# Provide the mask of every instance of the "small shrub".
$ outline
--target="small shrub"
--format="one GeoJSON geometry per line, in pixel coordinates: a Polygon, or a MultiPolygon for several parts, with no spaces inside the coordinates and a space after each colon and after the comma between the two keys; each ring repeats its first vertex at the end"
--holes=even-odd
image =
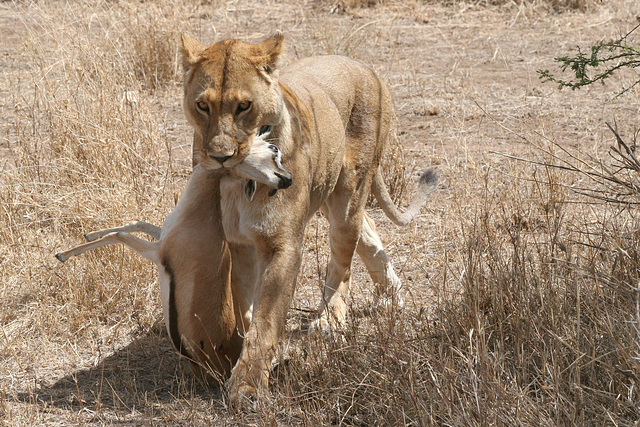
{"type": "MultiPolygon", "coordinates": [[[[640,27],[640,23],[625,35],[618,39],[606,42],[602,41],[591,46],[589,56],[578,47],[578,52],[576,56],[567,56],[554,58],[557,62],[561,63],[561,71],[565,72],[568,68],[575,75],[575,79],[565,80],[557,77],[548,70],[539,70],[538,72],[543,82],[554,82],[558,84],[559,89],[567,87],[575,90],[599,82],[604,84],[606,80],[620,70],[627,68],[633,69],[640,66],[640,48],[628,42],[630,35],[640,27]],[[600,66],[605,69],[599,70],[600,66]]],[[[636,80],[631,86],[624,88],[615,95],[618,97],[632,90],[640,81],[636,80]]]]}

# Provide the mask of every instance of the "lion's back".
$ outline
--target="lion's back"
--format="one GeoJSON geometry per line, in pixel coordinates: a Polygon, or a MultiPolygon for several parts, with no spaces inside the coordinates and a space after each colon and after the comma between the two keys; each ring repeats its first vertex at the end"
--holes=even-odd
{"type": "Polygon", "coordinates": [[[307,57],[285,68],[282,72],[280,80],[289,86],[307,106],[313,108],[313,98],[317,96],[319,92],[324,92],[332,101],[340,113],[345,123],[349,120],[355,108],[365,108],[370,114],[390,110],[390,97],[386,86],[370,67],[348,57],[334,55],[307,57]]]}

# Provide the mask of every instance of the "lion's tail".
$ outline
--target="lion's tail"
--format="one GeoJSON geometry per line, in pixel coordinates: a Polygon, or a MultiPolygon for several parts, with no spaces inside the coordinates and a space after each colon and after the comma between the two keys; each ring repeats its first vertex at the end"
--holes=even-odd
{"type": "Polygon", "coordinates": [[[393,202],[383,179],[380,169],[376,172],[372,187],[373,192],[382,209],[392,222],[400,226],[405,226],[412,221],[426,202],[431,193],[437,188],[438,176],[434,169],[430,168],[422,173],[416,192],[407,209],[402,213],[393,202]]]}

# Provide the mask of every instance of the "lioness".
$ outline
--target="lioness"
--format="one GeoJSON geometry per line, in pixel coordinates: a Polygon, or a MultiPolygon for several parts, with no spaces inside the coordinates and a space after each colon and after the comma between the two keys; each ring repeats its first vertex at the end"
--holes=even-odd
{"type": "Polygon", "coordinates": [[[364,207],[371,188],[385,213],[397,224],[406,224],[415,216],[435,186],[437,179],[435,172],[428,170],[422,175],[416,196],[405,214],[400,213],[391,201],[378,168],[387,138],[392,110],[388,88],[371,69],[351,59],[337,56],[326,56],[303,59],[280,72],[279,62],[283,47],[283,36],[278,34],[254,45],[235,40],[224,40],[208,47],[185,35],[182,40],[183,61],[186,72],[184,91],[184,111],[194,130],[193,161],[212,171],[243,162],[256,135],[266,135],[282,151],[282,164],[292,174],[291,188],[275,193],[262,183],[256,185],[251,198],[246,197],[247,180],[222,172],[220,183],[222,224],[232,257],[232,292],[240,328],[244,334],[243,349],[227,384],[230,400],[237,401],[240,396],[256,396],[267,389],[269,370],[293,295],[300,262],[305,225],[315,212],[320,209],[330,221],[331,258],[327,270],[320,325],[339,324],[346,316],[345,298],[350,285],[351,263],[355,250],[361,255],[374,281],[385,286],[399,287],[399,281],[385,253],[372,221],[365,214],[364,207]]]}

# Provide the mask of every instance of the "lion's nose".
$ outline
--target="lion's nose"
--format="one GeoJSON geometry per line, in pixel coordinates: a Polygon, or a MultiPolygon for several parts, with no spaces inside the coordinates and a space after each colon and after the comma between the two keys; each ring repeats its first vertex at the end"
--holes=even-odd
{"type": "Polygon", "coordinates": [[[219,162],[221,165],[225,163],[224,162],[232,157],[231,155],[225,156],[220,156],[210,155],[209,157],[219,162]]]}

